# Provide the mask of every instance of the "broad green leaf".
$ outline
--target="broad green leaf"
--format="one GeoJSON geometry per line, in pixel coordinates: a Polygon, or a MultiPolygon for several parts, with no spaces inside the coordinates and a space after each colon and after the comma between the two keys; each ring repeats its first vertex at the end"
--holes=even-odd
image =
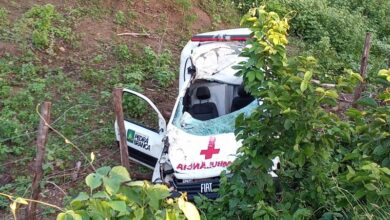
{"type": "Polygon", "coordinates": [[[264,78],[264,76],[262,72],[258,71],[256,71],[255,75],[257,80],[262,81],[264,78]]]}
{"type": "Polygon", "coordinates": [[[304,80],[301,82],[300,89],[303,93],[308,87],[308,81],[304,80]]]}
{"type": "Polygon", "coordinates": [[[379,106],[378,105],[376,101],[375,100],[375,99],[368,97],[362,97],[364,98],[360,98],[356,103],[362,106],[367,106],[375,108],[379,106]]]}
{"type": "Polygon", "coordinates": [[[82,219],[81,215],[77,214],[73,212],[74,213],[70,213],[70,214],[73,219],[74,220],[82,220],[82,219]]]}
{"type": "Polygon", "coordinates": [[[364,187],[368,190],[370,191],[374,191],[378,188],[376,186],[371,183],[367,184],[364,185],[364,187]]]}
{"type": "Polygon", "coordinates": [[[360,81],[361,82],[363,82],[364,81],[361,75],[357,73],[351,71],[350,73],[352,77],[360,81]]]}
{"type": "Polygon", "coordinates": [[[390,68],[389,70],[383,69],[382,69],[378,72],[378,76],[381,76],[386,77],[390,76],[390,68]]]}
{"type": "Polygon", "coordinates": [[[84,201],[89,199],[89,195],[88,194],[84,192],[80,192],[76,198],[71,201],[71,205],[76,205],[77,201],[78,202],[84,201]]]}
{"type": "Polygon", "coordinates": [[[117,193],[120,187],[121,183],[121,179],[116,177],[106,178],[108,177],[103,177],[103,184],[105,188],[105,189],[109,195],[113,195],[117,193]]]}
{"type": "Polygon", "coordinates": [[[146,193],[149,199],[149,204],[153,209],[158,210],[159,208],[160,201],[167,198],[170,194],[168,187],[165,185],[160,184],[156,184],[151,186],[146,189],[146,193]]]}
{"type": "Polygon", "coordinates": [[[337,91],[333,90],[329,90],[325,92],[325,96],[333,98],[338,98],[338,96],[337,91]]]}
{"type": "Polygon", "coordinates": [[[101,177],[95,174],[96,173],[92,173],[88,175],[85,180],[87,185],[88,186],[93,190],[99,187],[100,185],[101,187],[102,182],[101,177]]]}
{"type": "Polygon", "coordinates": [[[99,168],[96,170],[96,174],[97,173],[103,176],[107,176],[109,172],[111,169],[112,168],[108,166],[104,166],[99,168]]]}
{"type": "Polygon", "coordinates": [[[145,185],[145,181],[133,181],[126,183],[126,185],[131,186],[136,186],[143,187],[145,185]]]}
{"type": "Polygon", "coordinates": [[[56,218],[56,220],[82,220],[82,219],[81,215],[80,215],[76,213],[72,210],[69,210],[64,213],[59,213],[56,218]]]}
{"type": "Polygon", "coordinates": [[[144,209],[143,207],[139,207],[137,208],[133,211],[135,216],[135,218],[133,219],[137,220],[141,220],[144,216],[144,209]]]}
{"type": "Polygon", "coordinates": [[[356,173],[352,167],[348,165],[347,164],[348,171],[349,171],[347,175],[346,176],[347,180],[349,180],[354,177],[356,173]]]}
{"type": "Polygon", "coordinates": [[[306,71],[304,75],[304,80],[308,82],[311,80],[313,74],[312,71],[306,71]]]}
{"type": "Polygon", "coordinates": [[[386,167],[383,167],[379,168],[382,172],[390,176],[390,169],[386,167]]]}
{"type": "Polygon", "coordinates": [[[378,194],[384,196],[390,195],[390,188],[385,188],[378,193],[378,194]]]}
{"type": "Polygon", "coordinates": [[[360,111],[354,108],[351,108],[346,111],[346,115],[356,120],[361,118],[362,116],[363,118],[363,113],[360,111]]]}
{"type": "Polygon", "coordinates": [[[127,206],[125,202],[123,201],[109,201],[108,204],[113,210],[118,211],[124,213],[128,212],[127,210],[127,206]]]}
{"type": "Polygon", "coordinates": [[[66,215],[65,213],[59,213],[56,218],[56,220],[67,220],[65,219],[66,215]]]}
{"type": "Polygon", "coordinates": [[[317,92],[323,94],[325,93],[325,89],[320,87],[318,87],[314,90],[317,92]]]}
{"type": "Polygon", "coordinates": [[[123,182],[130,181],[130,176],[126,168],[122,166],[116,166],[112,168],[110,172],[110,176],[113,177],[118,178],[121,183],[123,182]]]}
{"type": "Polygon", "coordinates": [[[247,73],[247,77],[249,82],[253,82],[256,76],[255,77],[256,73],[252,71],[247,73]]]}
{"type": "Polygon", "coordinates": [[[178,200],[178,205],[180,209],[181,209],[188,220],[200,220],[200,216],[198,211],[196,207],[191,203],[186,201],[181,197],[178,200]]]}

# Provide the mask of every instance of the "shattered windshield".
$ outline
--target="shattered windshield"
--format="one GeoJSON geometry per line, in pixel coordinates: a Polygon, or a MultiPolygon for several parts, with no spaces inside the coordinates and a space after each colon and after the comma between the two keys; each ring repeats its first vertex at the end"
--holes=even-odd
{"type": "Polygon", "coordinates": [[[181,98],[172,123],[177,127],[183,130],[188,133],[195,135],[204,136],[226,133],[230,133],[234,132],[235,126],[235,119],[243,112],[245,116],[249,116],[252,112],[258,106],[258,102],[259,101],[255,100],[245,107],[241,109],[210,120],[204,121],[198,120],[194,118],[187,112],[183,112],[183,102],[182,104],[183,99],[181,98]]]}

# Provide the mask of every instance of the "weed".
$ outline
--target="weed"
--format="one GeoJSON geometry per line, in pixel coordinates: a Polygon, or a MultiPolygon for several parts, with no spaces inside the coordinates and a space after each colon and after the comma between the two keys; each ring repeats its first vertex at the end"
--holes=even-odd
{"type": "Polygon", "coordinates": [[[120,10],[115,14],[114,24],[115,23],[119,25],[123,25],[122,26],[126,24],[127,23],[127,19],[124,12],[120,10]]]}
{"type": "Polygon", "coordinates": [[[6,9],[2,8],[0,8],[0,27],[5,27],[9,25],[8,15],[8,11],[6,9]]]}
{"type": "Polygon", "coordinates": [[[96,19],[101,19],[106,15],[110,13],[110,10],[102,5],[103,0],[90,0],[86,1],[82,0],[78,0],[78,8],[73,10],[72,11],[80,17],[84,16],[96,19]]]}
{"type": "Polygon", "coordinates": [[[92,85],[97,85],[101,83],[105,78],[106,76],[106,72],[105,70],[101,70],[89,68],[85,68],[83,72],[82,70],[82,79],[89,83],[94,84],[92,85]]]}
{"type": "Polygon", "coordinates": [[[183,11],[186,11],[192,8],[192,5],[191,0],[175,0],[175,1],[183,11]]]}
{"type": "Polygon", "coordinates": [[[142,70],[142,65],[140,64],[134,64],[132,65],[128,65],[123,68],[123,76],[126,83],[128,83],[141,84],[142,82],[145,78],[144,72],[142,70]]]}
{"type": "Polygon", "coordinates": [[[127,13],[127,15],[128,19],[132,20],[137,18],[138,14],[138,13],[132,10],[129,10],[127,13]]]}
{"type": "Polygon", "coordinates": [[[196,14],[187,14],[189,15],[185,15],[184,20],[185,24],[190,27],[198,18],[196,14]]]}
{"type": "MultiPolygon", "coordinates": [[[[67,25],[61,15],[56,11],[54,6],[50,4],[46,4],[41,6],[37,5],[34,6],[24,14],[22,18],[16,23],[13,29],[15,35],[19,42],[25,42],[26,39],[29,39],[34,47],[38,49],[47,49],[52,52],[53,51],[52,47],[54,46],[56,38],[58,38],[67,41],[74,39],[71,29],[67,25]]],[[[25,49],[27,46],[25,44],[25,49]]]]}
{"type": "Polygon", "coordinates": [[[93,59],[92,61],[95,63],[101,63],[106,57],[104,55],[100,54],[98,55],[96,55],[93,59]]]}
{"type": "Polygon", "coordinates": [[[144,65],[145,71],[146,71],[152,75],[157,80],[159,85],[163,87],[166,87],[170,85],[173,81],[175,77],[175,73],[171,70],[171,63],[172,55],[170,51],[168,50],[164,50],[161,54],[157,55],[153,50],[151,47],[145,47],[144,50],[144,57],[145,61],[144,65]]]}
{"type": "Polygon", "coordinates": [[[129,61],[132,57],[131,53],[127,45],[125,44],[120,44],[115,47],[115,54],[117,59],[121,61],[129,61]]]}
{"type": "Polygon", "coordinates": [[[213,24],[213,26],[216,26],[222,22],[230,24],[236,24],[239,19],[239,16],[235,8],[234,2],[227,0],[216,1],[212,0],[200,0],[200,5],[208,14],[212,16],[213,24]]]}

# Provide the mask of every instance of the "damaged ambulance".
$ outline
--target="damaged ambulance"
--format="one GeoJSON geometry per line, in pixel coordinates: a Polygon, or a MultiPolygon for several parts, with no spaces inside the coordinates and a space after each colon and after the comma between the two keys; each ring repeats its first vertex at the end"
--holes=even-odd
{"type": "MultiPolygon", "coordinates": [[[[171,186],[173,194],[185,191],[190,199],[200,193],[209,198],[218,197],[215,191],[219,186],[219,175],[235,160],[237,149],[241,146],[241,142],[236,140],[234,133],[235,127],[235,119],[241,114],[249,115],[259,105],[259,101],[244,91],[242,78],[234,74],[238,71],[231,68],[247,58],[239,56],[245,44],[251,33],[249,29],[242,28],[211,32],[195,35],[186,45],[182,51],[180,60],[179,93],[168,124],[157,108],[146,96],[128,89],[123,89],[123,103],[124,121],[127,137],[127,142],[130,158],[154,170],[152,180],[153,184],[163,183],[171,186]]],[[[116,138],[119,142],[119,135],[117,122],[115,122],[116,138]]],[[[274,169],[278,164],[278,159],[274,159],[274,169]]],[[[271,175],[275,176],[272,170],[271,175]]]]}

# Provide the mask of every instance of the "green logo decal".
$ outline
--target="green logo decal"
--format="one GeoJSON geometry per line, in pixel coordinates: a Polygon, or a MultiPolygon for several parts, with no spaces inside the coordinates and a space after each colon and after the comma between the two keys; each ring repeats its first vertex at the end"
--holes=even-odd
{"type": "Polygon", "coordinates": [[[130,129],[127,131],[127,140],[132,143],[134,143],[135,131],[130,129]]]}

